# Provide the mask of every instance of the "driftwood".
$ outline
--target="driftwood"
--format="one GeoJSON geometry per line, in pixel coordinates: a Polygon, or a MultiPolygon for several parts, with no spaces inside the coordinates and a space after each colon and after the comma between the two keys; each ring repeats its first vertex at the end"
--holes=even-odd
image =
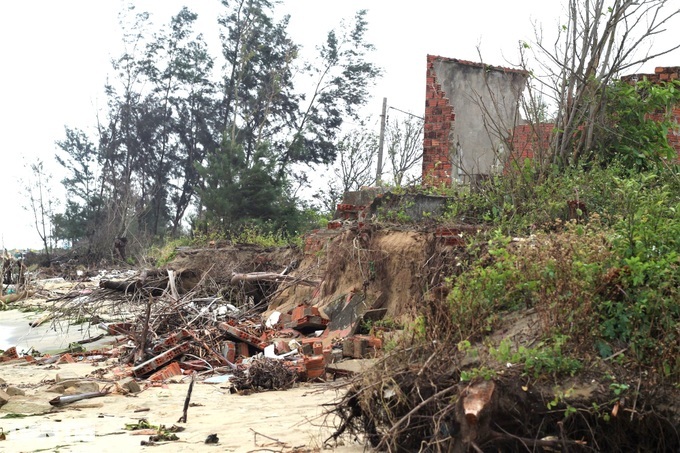
{"type": "Polygon", "coordinates": [[[195,372],[192,376],[191,380],[185,400],[183,408],[183,413],[181,417],[179,418],[178,423],[186,423],[187,421],[187,415],[192,393],[195,380],[195,372]]]}
{"type": "Polygon", "coordinates": [[[137,286],[137,282],[105,280],[101,280],[99,284],[101,288],[114,290],[123,292],[127,293],[130,292],[134,292],[137,286]]]}
{"type": "Polygon", "coordinates": [[[315,280],[303,279],[289,275],[267,272],[255,272],[247,274],[237,273],[232,273],[231,284],[235,284],[241,282],[246,282],[250,283],[255,282],[268,282],[281,283],[285,282],[299,284],[313,287],[318,285],[322,282],[315,280]]]}
{"type": "Polygon", "coordinates": [[[32,291],[23,291],[16,293],[7,295],[0,298],[0,302],[5,303],[11,303],[16,302],[30,297],[36,292],[32,291]]]}
{"type": "Polygon", "coordinates": [[[74,395],[62,396],[51,399],[49,402],[52,406],[59,406],[79,401],[86,399],[101,397],[105,396],[109,394],[108,388],[100,392],[93,392],[85,393],[74,395]]]}
{"type": "Polygon", "coordinates": [[[154,296],[160,296],[166,290],[168,283],[167,271],[156,269],[144,270],[137,279],[133,280],[118,281],[114,280],[101,280],[99,284],[101,288],[113,290],[122,292],[126,294],[133,294],[139,292],[146,294],[150,294],[154,296]]]}
{"type": "Polygon", "coordinates": [[[49,321],[57,317],[58,315],[57,313],[53,312],[49,312],[47,313],[37,320],[29,323],[29,326],[33,328],[39,326],[44,323],[44,322],[49,321]]]}

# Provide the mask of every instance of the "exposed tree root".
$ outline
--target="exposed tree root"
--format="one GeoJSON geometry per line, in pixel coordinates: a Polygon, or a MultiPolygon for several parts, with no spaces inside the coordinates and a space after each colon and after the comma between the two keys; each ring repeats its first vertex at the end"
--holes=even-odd
{"type": "Polygon", "coordinates": [[[330,444],[342,436],[356,437],[379,451],[512,452],[545,451],[579,452],[680,451],[680,434],[671,412],[654,411],[652,403],[661,395],[650,392],[637,394],[635,402],[604,395],[595,395],[589,400],[555,398],[550,385],[525,385],[526,379],[512,373],[490,380],[461,382],[454,355],[442,347],[410,348],[386,358],[350,384],[348,390],[329,412],[339,420],[336,431],[326,442],[330,444]]]}

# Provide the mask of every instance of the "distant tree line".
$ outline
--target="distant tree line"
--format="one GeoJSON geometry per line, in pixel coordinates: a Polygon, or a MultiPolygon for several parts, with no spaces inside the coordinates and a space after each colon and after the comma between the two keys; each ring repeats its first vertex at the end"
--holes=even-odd
{"type": "Polygon", "coordinates": [[[63,210],[52,217],[55,239],[86,243],[92,255],[109,254],[114,238],[131,234],[141,240],[179,235],[189,212],[192,231],[231,233],[248,224],[285,232],[298,231],[308,220],[308,210],[295,193],[311,164],[331,164],[347,145],[341,134],[347,120],[358,121],[359,109],[369,100],[369,90],[380,71],[367,57],[373,48],[364,37],[367,30],[366,11],[359,11],[354,18],[329,32],[314,61],[300,61],[299,46],[288,37],[288,16],[278,21],[273,13],[276,2],[267,0],[222,1],[223,12],[217,20],[221,41],[221,56],[212,55],[202,35],[195,30],[197,15],[185,7],[161,30],[151,31],[149,15],[130,10],[121,22],[124,29],[124,52],[112,62],[113,74],[105,87],[107,106],[96,119],[96,133],[90,135],[80,128],[67,127],[56,158],[68,173],[63,183],[69,195],[63,210]]]}

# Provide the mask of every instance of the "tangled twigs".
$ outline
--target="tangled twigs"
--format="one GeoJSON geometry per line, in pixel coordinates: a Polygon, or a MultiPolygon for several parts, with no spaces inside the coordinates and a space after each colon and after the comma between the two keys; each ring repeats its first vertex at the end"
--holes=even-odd
{"type": "Polygon", "coordinates": [[[140,362],[144,357],[144,351],[146,347],[148,331],[149,331],[149,323],[151,312],[151,308],[153,301],[153,296],[150,295],[148,301],[146,305],[146,311],[144,319],[143,328],[140,339],[137,346],[137,350],[135,353],[135,361],[140,362]]]}
{"type": "Polygon", "coordinates": [[[279,360],[264,358],[253,362],[247,371],[241,370],[236,371],[231,381],[235,388],[239,390],[282,390],[290,388],[297,381],[297,374],[279,360]]]}

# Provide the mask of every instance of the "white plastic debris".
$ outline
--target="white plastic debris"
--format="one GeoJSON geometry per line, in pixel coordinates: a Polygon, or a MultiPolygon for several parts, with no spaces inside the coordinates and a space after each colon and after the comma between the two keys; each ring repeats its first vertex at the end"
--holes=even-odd
{"type": "Polygon", "coordinates": [[[281,313],[277,311],[274,311],[268,318],[265,323],[266,327],[271,328],[273,328],[279,322],[281,315],[281,313]]]}

